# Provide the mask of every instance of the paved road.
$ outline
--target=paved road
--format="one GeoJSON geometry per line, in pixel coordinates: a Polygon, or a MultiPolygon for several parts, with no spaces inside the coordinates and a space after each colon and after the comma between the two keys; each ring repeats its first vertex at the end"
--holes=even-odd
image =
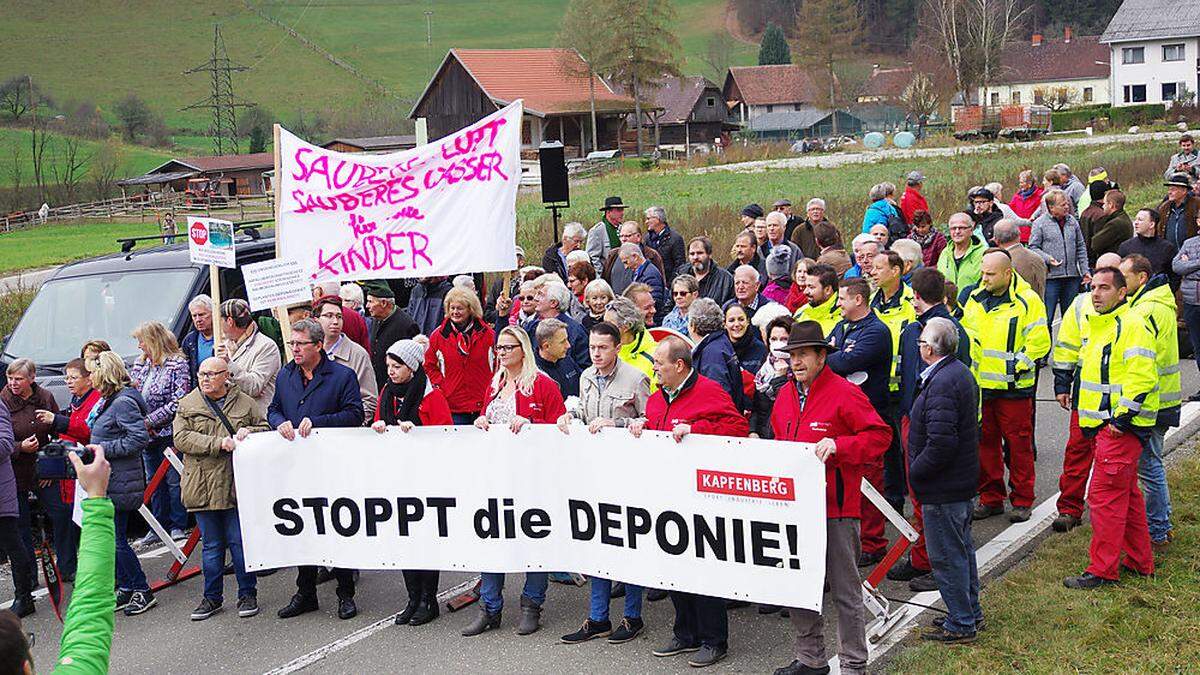
{"type": "Polygon", "coordinates": [[[0,277],[0,293],[10,292],[19,288],[37,288],[56,271],[59,267],[51,267],[42,269],[26,271],[5,277],[0,277]]]}
{"type": "MultiPolygon", "coordinates": [[[[200,598],[201,582],[198,577],[159,593],[159,606],[141,617],[118,616],[112,658],[113,673],[183,673],[264,672],[306,664],[302,657],[323,649],[325,657],[312,660],[305,670],[318,673],[369,672],[593,672],[600,668],[616,672],[688,672],[682,659],[655,659],[649,651],[669,638],[670,602],[646,603],[646,636],[620,647],[598,641],[578,646],[561,645],[557,637],[574,630],[586,615],[587,589],[551,584],[542,631],[526,638],[513,635],[520,578],[510,577],[504,629],[471,639],[459,637],[459,629],[473,617],[474,608],[455,614],[446,614],[428,626],[417,628],[391,626],[389,617],[403,606],[402,580],[397,572],[363,572],[358,593],[361,616],[344,622],[335,618],[332,585],[320,588],[322,611],[286,622],[275,619],[274,612],[286,602],[293,590],[293,575],[289,570],[261,580],[259,595],[264,612],[256,618],[242,619],[228,611],[202,623],[189,622],[188,615],[200,598]]],[[[764,672],[790,661],[791,625],[780,616],[761,616],[751,607],[731,612],[731,654],[719,672],[764,672]]],[[[1039,503],[1056,492],[1068,415],[1051,402],[1049,377],[1043,374],[1037,414],[1038,428],[1037,494],[1039,503]]],[[[52,663],[61,631],[44,599],[38,601],[38,612],[25,623],[37,636],[34,654],[37,664],[52,663]]],[[[982,545],[1009,525],[1006,518],[993,518],[976,526],[977,545],[982,545]]],[[[151,577],[164,572],[171,559],[161,554],[143,560],[151,577]]],[[[1189,394],[1200,386],[1200,379],[1190,361],[1184,365],[1184,393],[1189,394]]],[[[884,590],[890,597],[909,598],[906,586],[885,582],[884,590]]],[[[467,579],[463,574],[445,574],[441,586],[447,589],[467,579]]],[[[226,594],[235,595],[233,578],[226,579],[226,594]]],[[[3,580],[0,587],[9,590],[11,581],[3,580]]]]}

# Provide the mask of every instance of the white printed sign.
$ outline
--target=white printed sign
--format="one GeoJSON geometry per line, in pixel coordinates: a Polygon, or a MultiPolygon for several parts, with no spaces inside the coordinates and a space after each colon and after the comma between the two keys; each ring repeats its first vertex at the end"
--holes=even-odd
{"type": "Polygon", "coordinates": [[[266,310],[311,301],[312,297],[309,278],[297,261],[276,259],[244,265],[242,269],[250,311],[266,310]]]}
{"type": "Polygon", "coordinates": [[[236,267],[236,258],[234,238],[234,227],[232,222],[213,218],[188,216],[188,232],[190,262],[229,268],[236,267]]]}

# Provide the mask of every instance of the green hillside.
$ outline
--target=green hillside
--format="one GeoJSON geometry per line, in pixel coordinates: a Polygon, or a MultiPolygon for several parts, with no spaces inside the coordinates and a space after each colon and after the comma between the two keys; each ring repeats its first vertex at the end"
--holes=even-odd
{"type": "MultiPolygon", "coordinates": [[[[416,98],[427,80],[430,60],[436,65],[449,47],[549,47],[568,0],[352,0],[345,2],[208,0],[202,3],[167,2],[148,0],[0,0],[0,41],[6,48],[0,67],[0,80],[26,73],[58,102],[93,99],[110,118],[112,104],[132,91],[142,97],[175,128],[206,129],[209,120],[204,112],[179,109],[208,95],[208,81],[203,74],[184,76],[183,71],[206,60],[211,49],[213,25],[220,22],[230,59],[254,69],[234,76],[235,94],[264,105],[287,121],[298,111],[327,111],[352,107],[374,93],[373,87],[322,57],[257,12],[276,19],[403,98],[416,98]],[[426,50],[426,9],[432,9],[433,52],[426,50]]],[[[685,73],[712,75],[701,59],[710,36],[724,29],[725,0],[676,0],[685,73]]],[[[734,46],[735,64],[753,63],[758,47],[739,43],[734,46]]],[[[620,28],[596,27],[612,31],[614,40],[620,40],[620,28]]]]}
{"type": "MultiPolygon", "coordinates": [[[[17,159],[22,184],[28,187],[33,183],[33,168],[30,132],[26,130],[0,127],[0,188],[13,186],[13,162],[17,159]]],[[[118,173],[118,178],[141,174],[161,164],[172,157],[169,153],[140,146],[120,143],[113,140],[119,160],[121,169],[118,173]]],[[[45,181],[54,182],[53,167],[63,165],[64,148],[59,135],[50,134],[43,159],[45,167],[45,181]]],[[[101,141],[80,140],[78,158],[92,158],[103,145],[101,141]]]]}

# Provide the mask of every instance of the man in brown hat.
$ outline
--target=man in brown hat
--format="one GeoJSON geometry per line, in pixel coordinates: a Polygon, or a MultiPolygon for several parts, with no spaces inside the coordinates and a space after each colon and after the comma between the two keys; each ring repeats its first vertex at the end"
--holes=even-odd
{"type": "Polygon", "coordinates": [[[1167,198],[1158,206],[1159,220],[1157,228],[1157,236],[1171,243],[1178,250],[1185,240],[1197,234],[1196,218],[1200,208],[1200,198],[1191,193],[1191,184],[1187,174],[1177,173],[1163,183],[1167,190],[1167,198]]]}
{"type": "Polygon", "coordinates": [[[623,221],[626,207],[619,196],[610,196],[605,199],[604,205],[600,210],[603,215],[600,221],[589,229],[586,241],[586,249],[599,277],[601,273],[605,262],[611,250],[620,246],[619,231],[620,225],[623,221]]]}

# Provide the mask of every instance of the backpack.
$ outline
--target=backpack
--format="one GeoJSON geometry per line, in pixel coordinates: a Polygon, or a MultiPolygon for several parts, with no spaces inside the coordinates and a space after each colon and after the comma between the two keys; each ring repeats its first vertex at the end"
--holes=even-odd
{"type": "Polygon", "coordinates": [[[897,240],[908,236],[909,228],[899,213],[897,208],[889,204],[890,208],[887,212],[887,220],[886,224],[889,234],[888,243],[889,247],[897,240]]]}

